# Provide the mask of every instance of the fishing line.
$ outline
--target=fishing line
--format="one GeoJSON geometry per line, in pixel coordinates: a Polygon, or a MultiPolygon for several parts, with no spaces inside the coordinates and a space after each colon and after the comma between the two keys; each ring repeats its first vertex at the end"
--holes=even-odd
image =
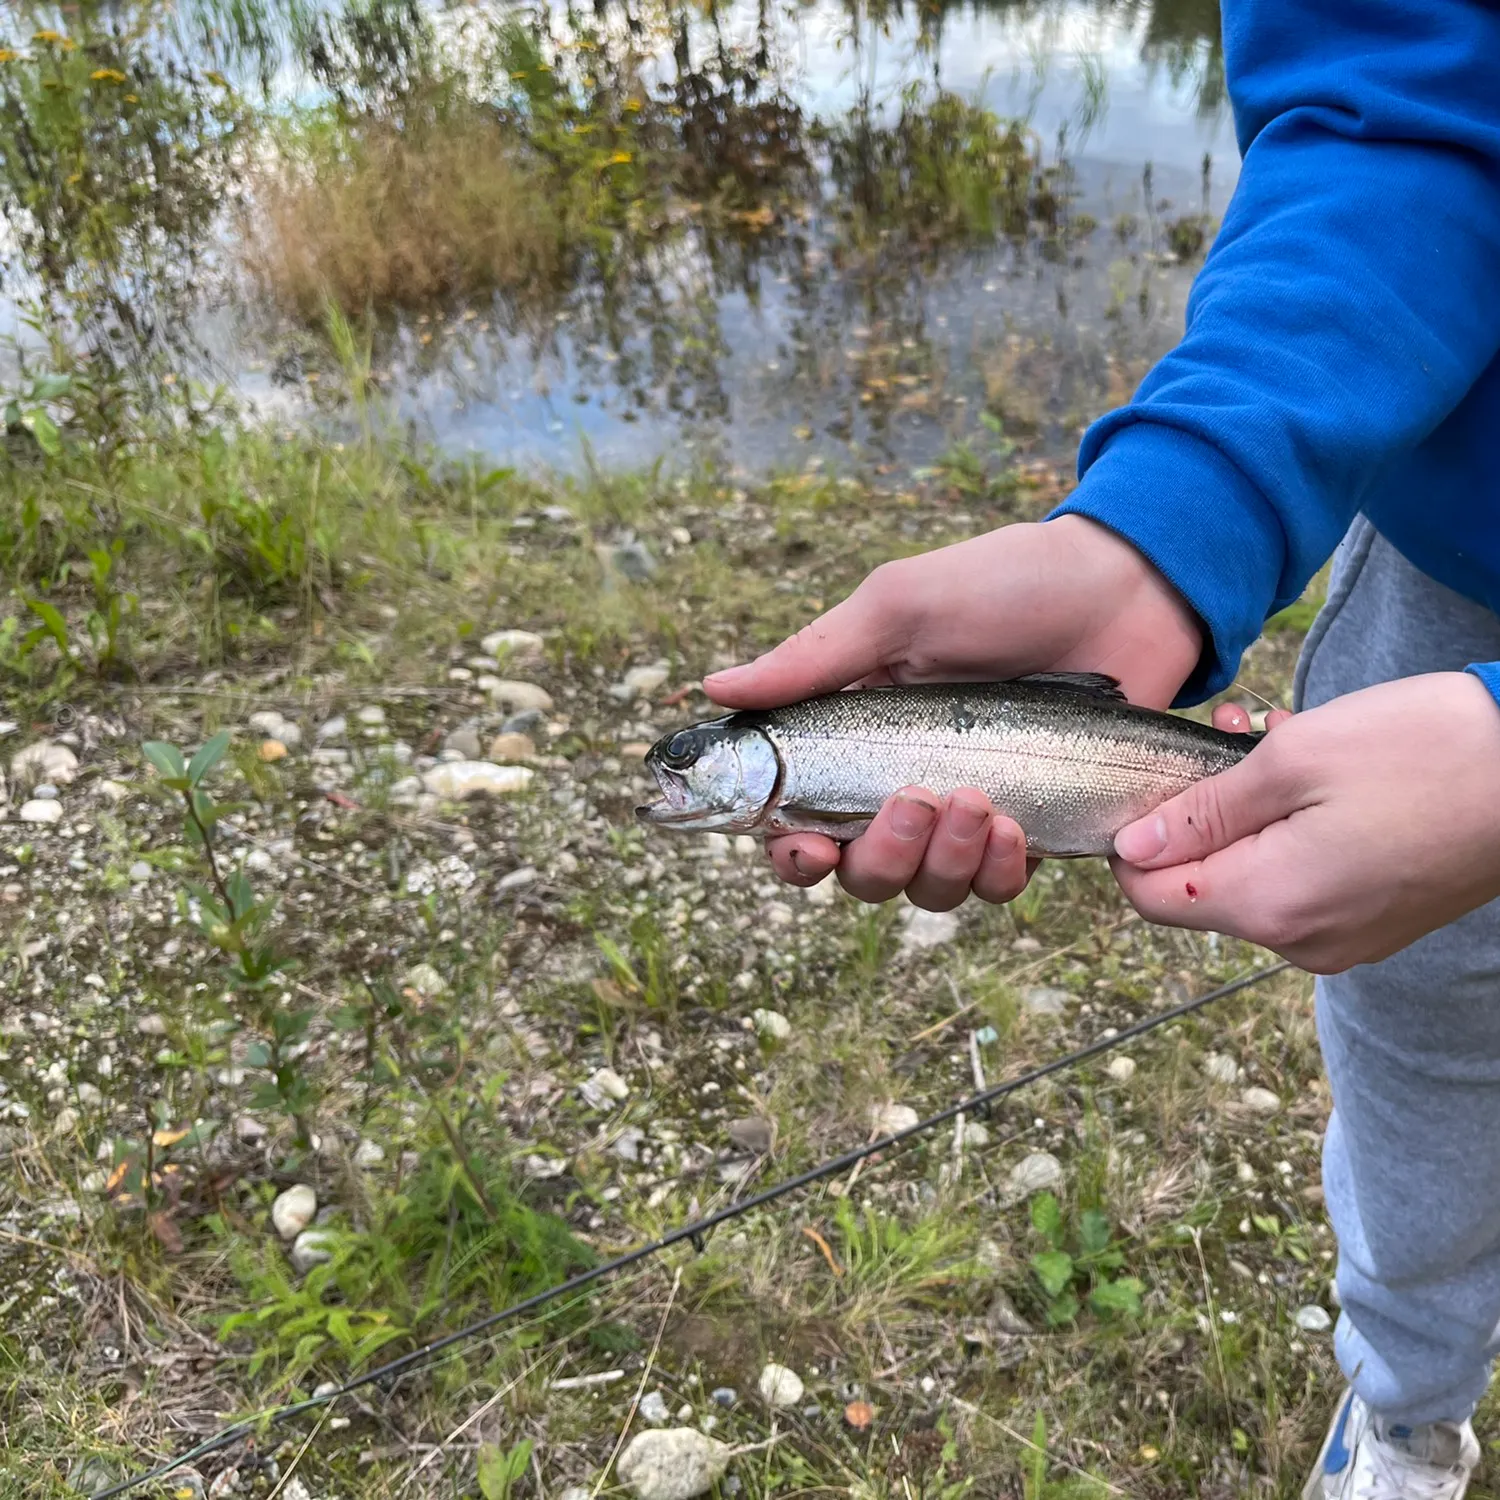
{"type": "Polygon", "coordinates": [[[912,1125],[826,1161],[806,1171],[539,1292],[359,1376],[334,1389],[233,1424],[177,1458],[94,1494],[91,1500],[108,1500],[222,1449],[261,1428],[278,1425],[376,1383],[387,1382],[432,1363],[437,1355],[544,1305],[689,1241],[701,1254],[707,1234],[723,1224],[846,1171],[870,1157],[896,1148],[963,1115],[983,1113],[998,1101],[1034,1083],[1129,1042],[1225,998],[1248,989],[1291,967],[1280,960],[953,1104],[912,1125]]]}

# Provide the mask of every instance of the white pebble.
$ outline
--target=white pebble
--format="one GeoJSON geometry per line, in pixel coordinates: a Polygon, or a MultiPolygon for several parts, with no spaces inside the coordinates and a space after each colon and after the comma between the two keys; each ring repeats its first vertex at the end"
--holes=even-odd
{"type": "Polygon", "coordinates": [[[1316,1304],[1308,1304],[1298,1308],[1294,1315],[1294,1321],[1297,1327],[1308,1332],[1326,1332],[1332,1325],[1332,1318],[1324,1308],[1316,1304]]]}
{"type": "Polygon", "coordinates": [[[1107,1069],[1108,1075],[1115,1081],[1122,1084],[1130,1081],[1135,1074],[1137,1065],[1131,1057],[1122,1055],[1113,1059],[1107,1069]]]}
{"type": "Polygon", "coordinates": [[[19,810],[19,817],[22,822],[40,825],[57,823],[61,821],[63,810],[59,802],[51,800],[32,799],[23,803],[19,810]]]}
{"type": "Polygon", "coordinates": [[[422,781],[427,792],[455,802],[476,795],[507,795],[523,791],[535,776],[531,769],[519,766],[502,766],[480,761],[460,761],[442,764],[423,774],[422,781]]]}
{"type": "Polygon", "coordinates": [[[804,1383],[798,1374],[788,1367],[775,1363],[767,1363],[759,1377],[758,1388],[763,1399],[772,1407],[785,1408],[794,1406],[801,1401],[805,1393],[804,1383]]]}
{"type": "Polygon", "coordinates": [[[279,1194],[272,1205],[271,1216],[274,1227],[283,1240],[293,1241],[311,1221],[317,1209],[317,1199],[314,1190],[307,1184],[298,1183],[279,1194]]]}
{"type": "Polygon", "coordinates": [[[1269,1116],[1278,1113],[1283,1105],[1278,1095],[1267,1089],[1260,1087],[1252,1087],[1245,1089],[1241,1096],[1242,1103],[1255,1113],[1269,1116]]]}

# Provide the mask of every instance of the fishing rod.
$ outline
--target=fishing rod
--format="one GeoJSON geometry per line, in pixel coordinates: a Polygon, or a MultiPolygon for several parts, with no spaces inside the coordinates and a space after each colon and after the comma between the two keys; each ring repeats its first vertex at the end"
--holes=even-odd
{"type": "Polygon", "coordinates": [[[1291,967],[1285,960],[1252,972],[951,1105],[922,1120],[841,1155],[567,1279],[369,1371],[333,1389],[232,1424],[175,1459],[93,1494],[92,1500],[109,1500],[227,1447],[264,1426],[276,1426],[367,1387],[428,1366],[440,1354],[557,1299],[638,1264],[686,1241],[701,1254],[707,1234],[721,1225],[848,1170],[872,1156],[900,1147],[962,1115],[983,1113],[1000,1100],[1032,1084],[1127,1043],[1227,997],[1246,990],[1291,967]]]}

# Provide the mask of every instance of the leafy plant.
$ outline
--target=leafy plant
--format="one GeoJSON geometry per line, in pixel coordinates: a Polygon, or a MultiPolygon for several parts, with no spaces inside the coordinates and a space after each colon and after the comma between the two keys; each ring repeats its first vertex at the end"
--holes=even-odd
{"type": "Polygon", "coordinates": [[[1086,1474],[1076,1474],[1059,1481],[1048,1479],[1048,1432],[1044,1413],[1038,1410],[1033,1426],[1031,1445],[1027,1451],[1023,1472],[1022,1500],[1102,1500],[1111,1493],[1109,1485],[1086,1474]]]}
{"type": "Polygon", "coordinates": [[[478,1483],[484,1500],[511,1500],[516,1482],[525,1474],[530,1463],[533,1447],[531,1440],[521,1440],[512,1449],[504,1450],[492,1445],[481,1445],[478,1455],[478,1483]]]}
{"type": "Polygon", "coordinates": [[[49,457],[56,457],[62,452],[62,432],[47,407],[68,396],[73,390],[73,377],[66,374],[51,374],[30,379],[5,402],[4,422],[7,434],[28,433],[40,450],[49,457]]]}
{"type": "Polygon", "coordinates": [[[1030,1265],[1046,1301],[1046,1319],[1052,1326],[1073,1322],[1081,1310],[1081,1297],[1098,1316],[1133,1315],[1140,1313],[1143,1285],[1136,1277],[1112,1275],[1125,1267],[1124,1253],[1113,1241],[1108,1217],[1095,1207],[1080,1214],[1075,1235],[1070,1235],[1055,1195],[1045,1192],[1031,1200],[1031,1223],[1046,1247],[1031,1257],[1030,1265]]]}
{"type": "Polygon", "coordinates": [[[204,743],[188,761],[175,745],[157,740],[144,743],[141,751],[157,771],[162,786],[179,795],[184,805],[184,833],[202,850],[211,885],[190,882],[176,895],[180,913],[228,960],[230,990],[236,998],[241,1022],[248,1021],[259,1034],[246,1055],[250,1066],[266,1070],[269,1077],[252,1095],[253,1107],[277,1107],[296,1123],[299,1145],[310,1141],[309,1112],[313,1102],[311,1083],[297,1059],[296,1046],[305,1036],[314,1014],[311,1009],[283,1007],[273,984],[290,964],[266,933],[275,903],[257,900],[242,866],[225,873],[215,841],[217,823],[235,805],[216,803],[202,783],[227,752],[231,733],[223,730],[204,743]]]}

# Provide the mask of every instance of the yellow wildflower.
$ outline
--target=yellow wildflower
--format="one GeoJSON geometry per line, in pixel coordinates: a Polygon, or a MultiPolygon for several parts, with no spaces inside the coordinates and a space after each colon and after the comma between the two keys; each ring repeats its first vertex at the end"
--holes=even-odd
{"type": "Polygon", "coordinates": [[[18,55],[15,50],[8,48],[0,47],[0,64],[15,61],[18,55]]]}
{"type": "Polygon", "coordinates": [[[631,162],[632,158],[632,153],[625,151],[616,151],[610,158],[610,164],[625,164],[631,162]]]}
{"type": "Polygon", "coordinates": [[[125,83],[126,75],[115,68],[100,68],[93,71],[90,76],[92,81],[99,82],[105,81],[115,83],[125,83]]]}
{"type": "Polygon", "coordinates": [[[593,132],[596,127],[594,123],[590,122],[576,126],[575,134],[582,136],[593,132]]]}
{"type": "Polygon", "coordinates": [[[139,102],[139,97],[134,93],[127,93],[123,95],[124,102],[134,104],[139,102]]]}
{"type": "Polygon", "coordinates": [[[513,71],[510,76],[512,80],[522,80],[529,76],[529,70],[523,70],[521,71],[513,71]]]}
{"type": "Polygon", "coordinates": [[[642,102],[637,99],[629,99],[624,106],[627,111],[634,112],[639,112],[643,107],[642,102]]]}
{"type": "Polygon", "coordinates": [[[82,172],[74,172],[67,177],[66,181],[66,185],[75,185],[81,181],[83,176],[82,172]]]}
{"type": "Polygon", "coordinates": [[[34,33],[32,38],[33,42],[49,44],[54,44],[63,40],[62,35],[57,31],[50,29],[42,29],[34,33]]]}

